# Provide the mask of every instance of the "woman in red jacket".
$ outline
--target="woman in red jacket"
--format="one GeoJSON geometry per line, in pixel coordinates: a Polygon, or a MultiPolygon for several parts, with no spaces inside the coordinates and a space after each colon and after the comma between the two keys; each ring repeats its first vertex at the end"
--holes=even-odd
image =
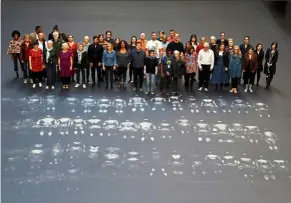
{"type": "Polygon", "coordinates": [[[43,61],[43,54],[42,50],[38,47],[38,42],[34,42],[33,45],[33,50],[32,48],[29,52],[29,63],[32,76],[33,82],[33,86],[31,87],[35,88],[36,86],[37,81],[38,79],[39,87],[42,87],[42,76],[43,70],[45,67],[43,61]]]}

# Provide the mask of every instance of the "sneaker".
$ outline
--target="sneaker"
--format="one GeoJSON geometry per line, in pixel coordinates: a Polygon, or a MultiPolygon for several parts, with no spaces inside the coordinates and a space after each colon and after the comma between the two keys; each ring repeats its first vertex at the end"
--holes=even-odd
{"type": "Polygon", "coordinates": [[[248,92],[248,85],[246,85],[246,87],[244,91],[244,92],[248,92]]]}
{"type": "Polygon", "coordinates": [[[146,90],[145,94],[149,94],[148,90],[147,92],[146,90]]]}
{"type": "Polygon", "coordinates": [[[33,79],[30,79],[30,83],[33,84],[33,79]]]}
{"type": "Polygon", "coordinates": [[[141,88],[138,90],[141,92],[144,90],[141,88]]]}
{"type": "Polygon", "coordinates": [[[78,82],[75,86],[75,88],[78,88],[79,86],[78,82]]]}
{"type": "Polygon", "coordinates": [[[86,88],[86,84],[83,84],[83,88],[86,88]]]}
{"type": "Polygon", "coordinates": [[[234,92],[234,88],[233,87],[230,91],[230,93],[233,93],[234,92]]]}
{"type": "Polygon", "coordinates": [[[32,88],[35,88],[36,86],[36,84],[34,84],[33,83],[32,88]]]}
{"type": "Polygon", "coordinates": [[[249,91],[252,93],[253,92],[251,84],[249,87],[249,91]]]}
{"type": "Polygon", "coordinates": [[[151,91],[151,95],[154,95],[156,93],[152,92],[151,91]]]}
{"type": "Polygon", "coordinates": [[[39,87],[42,87],[42,83],[39,83],[39,87]]]}
{"type": "Polygon", "coordinates": [[[55,89],[55,87],[53,86],[51,86],[51,89],[55,89]]]}
{"type": "Polygon", "coordinates": [[[27,84],[27,79],[24,79],[24,84],[27,84]]]}
{"type": "Polygon", "coordinates": [[[202,91],[203,88],[201,86],[198,90],[198,91],[202,91]]]}
{"type": "Polygon", "coordinates": [[[49,88],[49,86],[46,86],[47,91],[49,88]]]}
{"type": "Polygon", "coordinates": [[[208,88],[205,88],[204,91],[207,92],[208,92],[208,88]]]}
{"type": "Polygon", "coordinates": [[[136,91],[136,88],[134,86],[133,91],[136,91]]]}

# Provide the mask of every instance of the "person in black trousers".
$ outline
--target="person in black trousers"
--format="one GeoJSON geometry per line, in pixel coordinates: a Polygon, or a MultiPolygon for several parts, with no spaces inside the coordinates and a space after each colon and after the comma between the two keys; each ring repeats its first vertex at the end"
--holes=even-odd
{"type": "Polygon", "coordinates": [[[88,67],[88,54],[85,50],[84,48],[84,44],[80,43],[78,46],[78,49],[74,56],[74,63],[73,63],[77,72],[77,82],[75,86],[77,89],[80,85],[80,74],[82,77],[82,84],[83,88],[86,88],[86,83],[85,78],[86,70],[88,67]]]}
{"type": "Polygon", "coordinates": [[[89,45],[88,50],[88,56],[90,68],[91,69],[92,85],[95,85],[95,74],[97,69],[97,71],[98,85],[99,87],[102,80],[102,62],[103,50],[104,52],[103,46],[98,43],[98,36],[94,36],[93,39],[93,44],[89,45]]]}
{"type": "Polygon", "coordinates": [[[276,72],[276,64],[278,60],[278,56],[279,54],[277,48],[278,50],[278,46],[277,42],[272,42],[271,47],[267,49],[265,57],[265,61],[264,72],[266,75],[266,87],[264,88],[269,89],[270,87],[270,85],[276,72]]]}
{"type": "Polygon", "coordinates": [[[132,52],[131,57],[131,62],[133,70],[134,78],[134,91],[139,87],[139,90],[142,91],[143,91],[142,87],[144,78],[144,76],[146,73],[145,62],[146,54],[141,48],[141,44],[137,42],[136,49],[132,52]],[[139,86],[138,85],[138,80],[139,82],[139,86]]]}
{"type": "Polygon", "coordinates": [[[261,73],[263,70],[263,66],[264,54],[263,47],[261,43],[258,43],[256,47],[255,53],[257,54],[257,62],[256,77],[257,75],[256,85],[259,86],[259,82],[261,77],[261,73]]]}
{"type": "MultiPolygon", "coordinates": [[[[136,36],[132,36],[131,38],[131,42],[129,46],[130,51],[132,54],[133,50],[137,49],[136,48],[137,38],[136,36]]],[[[131,65],[130,63],[129,72],[129,79],[128,83],[131,84],[129,83],[133,83],[133,79],[132,81],[133,75],[133,67],[132,69],[131,65]]]]}
{"type": "Polygon", "coordinates": [[[58,55],[54,47],[53,46],[53,41],[49,40],[47,43],[47,47],[45,51],[46,51],[44,60],[46,68],[47,84],[46,89],[50,89],[48,88],[54,89],[55,87],[57,71],[58,57],[58,55]]]}

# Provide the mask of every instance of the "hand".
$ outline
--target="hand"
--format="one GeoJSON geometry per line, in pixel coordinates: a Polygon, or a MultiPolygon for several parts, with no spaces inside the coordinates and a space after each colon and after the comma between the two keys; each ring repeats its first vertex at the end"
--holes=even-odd
{"type": "Polygon", "coordinates": [[[214,70],[212,69],[214,68],[210,68],[210,71],[214,70]]]}
{"type": "Polygon", "coordinates": [[[100,62],[99,61],[98,66],[101,67],[102,63],[100,62]]]}
{"type": "Polygon", "coordinates": [[[24,63],[23,59],[21,62],[22,63],[24,63]]]}
{"type": "Polygon", "coordinates": [[[115,71],[116,70],[116,66],[113,66],[113,70],[115,71]]]}
{"type": "Polygon", "coordinates": [[[91,69],[93,67],[93,63],[92,63],[89,64],[91,69]]]}
{"type": "Polygon", "coordinates": [[[104,65],[102,69],[105,71],[106,70],[105,67],[104,65]]]}
{"type": "Polygon", "coordinates": [[[245,70],[242,71],[245,72],[245,70]]]}
{"type": "Polygon", "coordinates": [[[201,67],[199,67],[199,70],[202,71],[204,69],[201,67]]]}
{"type": "Polygon", "coordinates": [[[46,66],[44,65],[41,66],[44,68],[46,68],[46,66]]]}
{"type": "Polygon", "coordinates": [[[127,67],[130,68],[130,64],[128,64],[127,67]]]}
{"type": "Polygon", "coordinates": [[[146,75],[146,71],[144,71],[144,75],[146,75]]]}
{"type": "Polygon", "coordinates": [[[228,71],[228,69],[229,68],[225,67],[225,71],[228,71]]]}
{"type": "Polygon", "coordinates": [[[70,71],[72,71],[72,66],[70,66],[70,71]]]}
{"type": "Polygon", "coordinates": [[[30,66],[30,70],[32,70],[32,66],[30,66]]]}

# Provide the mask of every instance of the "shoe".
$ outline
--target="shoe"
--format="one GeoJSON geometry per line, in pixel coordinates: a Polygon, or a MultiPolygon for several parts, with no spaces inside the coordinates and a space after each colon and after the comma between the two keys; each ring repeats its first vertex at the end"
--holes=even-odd
{"type": "Polygon", "coordinates": [[[27,79],[24,79],[24,84],[27,84],[27,79]]]}
{"type": "Polygon", "coordinates": [[[108,89],[108,85],[106,85],[105,89],[108,89]]]}
{"type": "Polygon", "coordinates": [[[86,84],[84,82],[83,87],[84,88],[86,88],[86,84]]]}
{"type": "Polygon", "coordinates": [[[113,87],[113,86],[110,87],[112,91],[113,87]]]}
{"type": "Polygon", "coordinates": [[[136,91],[136,88],[134,86],[133,91],[136,91]]]}
{"type": "Polygon", "coordinates": [[[66,89],[66,86],[64,85],[62,85],[62,89],[66,89]]]}
{"type": "Polygon", "coordinates": [[[46,86],[47,91],[49,88],[49,86],[46,86]]]}
{"type": "Polygon", "coordinates": [[[42,83],[39,83],[39,87],[42,87],[42,83]]]}
{"type": "Polygon", "coordinates": [[[75,88],[78,88],[79,86],[78,82],[75,86],[75,88]]]}
{"type": "Polygon", "coordinates": [[[126,85],[124,84],[123,83],[123,88],[126,89],[126,85]]]}
{"type": "Polygon", "coordinates": [[[51,86],[52,91],[54,89],[56,88],[53,86],[51,86]]]}
{"type": "Polygon", "coordinates": [[[198,90],[198,91],[202,91],[203,88],[201,86],[198,90]]]}
{"type": "Polygon", "coordinates": [[[141,92],[144,90],[141,88],[138,90],[141,92]]]}
{"type": "Polygon", "coordinates": [[[32,88],[35,88],[36,86],[36,84],[34,84],[33,83],[32,88]]]}
{"type": "Polygon", "coordinates": [[[234,92],[234,88],[233,87],[230,91],[230,93],[233,93],[234,92]]]}
{"type": "Polygon", "coordinates": [[[151,92],[151,95],[155,95],[155,92],[151,92]]]}
{"type": "Polygon", "coordinates": [[[33,79],[30,79],[30,83],[33,84],[33,79]]]}
{"type": "Polygon", "coordinates": [[[249,85],[246,85],[246,87],[244,91],[244,92],[248,92],[248,89],[249,85]]]}
{"type": "Polygon", "coordinates": [[[207,92],[208,92],[208,88],[205,88],[204,91],[207,92]]]}
{"type": "Polygon", "coordinates": [[[249,91],[252,93],[253,92],[252,87],[252,85],[249,85],[249,91]]]}
{"type": "Polygon", "coordinates": [[[128,83],[129,85],[131,82],[131,80],[129,80],[128,83]]]}
{"type": "Polygon", "coordinates": [[[67,89],[69,89],[69,86],[67,85],[64,87],[67,89]]]}
{"type": "Polygon", "coordinates": [[[148,90],[147,92],[146,90],[145,94],[149,94],[148,90]]]}
{"type": "Polygon", "coordinates": [[[90,84],[90,81],[89,80],[85,83],[90,84]]]}

